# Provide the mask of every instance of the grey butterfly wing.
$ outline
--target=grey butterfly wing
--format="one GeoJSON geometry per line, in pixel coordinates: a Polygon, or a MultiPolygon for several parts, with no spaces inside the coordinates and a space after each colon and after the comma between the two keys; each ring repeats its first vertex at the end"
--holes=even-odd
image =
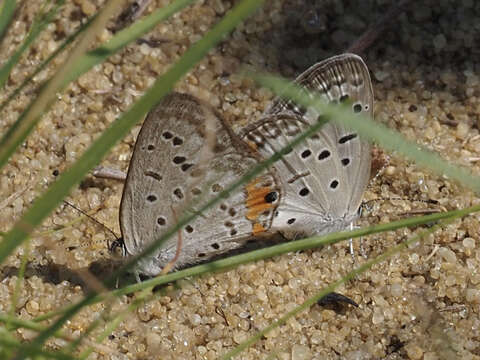
{"type": "MultiPolygon", "coordinates": [[[[168,96],[149,113],[138,136],[130,164],[122,198],[120,213],[120,223],[127,254],[136,255],[152,242],[158,239],[186,212],[195,212],[210,199],[242,176],[259,161],[247,145],[237,139],[214,110],[193,97],[185,94],[174,93],[168,96]],[[193,202],[193,207],[186,208],[189,202],[193,202]]],[[[179,257],[175,264],[177,268],[207,259],[243,245],[254,232],[266,232],[271,224],[275,207],[280,197],[262,207],[262,212],[256,211],[252,199],[268,191],[276,191],[277,181],[271,173],[267,172],[247,186],[201,214],[192,222],[181,230],[183,243],[179,257]]],[[[142,260],[137,271],[147,275],[157,275],[167,263],[175,257],[178,240],[178,236],[172,236],[151,258],[142,260]]]]}
{"type": "MultiPolygon", "coordinates": [[[[322,127],[320,131],[297,147],[274,165],[279,177],[282,181],[283,197],[273,224],[273,229],[278,229],[288,237],[295,237],[301,234],[306,235],[320,234],[341,229],[353,221],[369,179],[370,165],[370,145],[360,139],[356,133],[331,121],[322,127]]],[[[313,66],[300,75],[295,82],[309,90],[316,91],[328,101],[334,103],[348,100],[352,107],[352,113],[373,116],[373,93],[368,70],[361,58],[352,54],[343,54],[326,60],[313,66]]],[[[262,119],[244,129],[241,135],[244,140],[254,144],[262,156],[268,157],[285,146],[319,119],[321,114],[312,109],[303,109],[292,102],[278,98],[262,119]]]]}

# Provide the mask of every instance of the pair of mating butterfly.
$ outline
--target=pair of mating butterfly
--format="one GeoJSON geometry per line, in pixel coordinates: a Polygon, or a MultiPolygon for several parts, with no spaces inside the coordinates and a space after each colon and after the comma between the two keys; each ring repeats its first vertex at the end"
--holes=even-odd
{"type": "MultiPolygon", "coordinates": [[[[244,175],[257,164],[285,147],[296,137],[316,122],[321,114],[310,108],[303,109],[290,102],[277,98],[261,119],[235,133],[213,108],[188,95],[175,93],[166,97],[148,115],[138,136],[130,164],[121,202],[120,221],[126,255],[136,255],[152,242],[160,238],[177,221],[176,212],[195,210],[244,175]],[[188,203],[194,203],[193,207],[185,208],[188,203]]],[[[323,234],[344,229],[356,219],[362,196],[369,180],[371,160],[370,145],[358,137],[356,133],[334,122],[328,122],[321,129],[240,190],[204,212],[182,229],[183,245],[175,262],[177,268],[205,260],[240,247],[253,238],[267,234],[281,233],[287,239],[323,234]]],[[[332,103],[348,100],[354,113],[373,114],[373,93],[368,69],[360,57],[352,54],[342,54],[316,64],[300,75],[294,82],[308,90],[317,92],[332,103]]],[[[135,272],[151,276],[157,275],[176,256],[177,238],[172,236],[152,257],[140,261],[135,272]]]]}

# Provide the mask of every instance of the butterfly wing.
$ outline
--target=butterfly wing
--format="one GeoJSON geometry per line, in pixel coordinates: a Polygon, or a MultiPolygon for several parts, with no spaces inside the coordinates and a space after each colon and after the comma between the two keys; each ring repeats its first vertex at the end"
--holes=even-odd
{"type": "MultiPolygon", "coordinates": [[[[175,93],[168,96],[149,113],[138,136],[130,164],[121,202],[120,223],[126,249],[128,255],[136,255],[152,242],[160,238],[183,214],[195,212],[205,203],[244,175],[250,168],[258,163],[258,159],[243,142],[230,133],[229,128],[212,108],[189,95],[175,93]],[[186,208],[193,201],[193,206],[186,208]]],[[[273,191],[278,194],[277,181],[273,173],[269,172],[260,176],[245,187],[204,212],[181,230],[183,242],[179,257],[174,265],[178,268],[210,258],[240,246],[254,234],[267,231],[270,227],[276,205],[279,201],[279,195],[274,201],[265,202],[265,195],[273,191]]],[[[175,257],[178,237],[173,235],[154,256],[140,262],[138,271],[147,275],[157,275],[166,264],[175,257]]]]}
{"type": "MultiPolygon", "coordinates": [[[[285,236],[292,238],[302,234],[306,235],[319,234],[341,229],[353,221],[369,179],[370,165],[370,144],[361,140],[355,132],[332,121],[322,127],[320,131],[297,147],[274,165],[282,184],[284,192],[273,227],[283,232],[285,236]]],[[[348,100],[352,106],[352,113],[373,116],[373,93],[368,70],[361,58],[352,54],[343,54],[326,60],[313,66],[300,75],[295,82],[307,90],[316,91],[329,102],[336,103],[348,100]]],[[[262,119],[244,129],[240,136],[246,141],[252,143],[263,157],[269,157],[286,145],[315,122],[322,115],[312,108],[305,109],[298,106],[292,101],[277,98],[262,119]]]]}

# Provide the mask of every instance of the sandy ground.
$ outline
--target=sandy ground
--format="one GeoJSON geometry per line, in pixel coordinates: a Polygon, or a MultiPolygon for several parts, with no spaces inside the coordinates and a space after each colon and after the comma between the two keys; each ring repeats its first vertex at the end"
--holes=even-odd
{"type": "MultiPolygon", "coordinates": [[[[334,311],[316,305],[272,332],[243,353],[242,359],[390,359],[426,359],[479,358],[480,249],[479,215],[472,215],[452,224],[338,289],[361,305],[334,311]]],[[[376,101],[374,118],[449,159],[479,173],[480,149],[479,123],[480,91],[478,39],[480,4],[472,0],[455,1],[428,0],[412,6],[362,55],[371,72],[376,101]]],[[[90,359],[215,359],[365,260],[353,263],[346,242],[323,249],[281,256],[189,282],[131,313],[91,355],[90,359]]],[[[33,199],[55,181],[55,173],[65,171],[106,127],[151,85],[181,54],[232,7],[232,1],[199,1],[144,37],[158,43],[158,47],[135,43],[71,84],[0,174],[0,231],[7,231],[29,206],[33,199]]],[[[311,64],[342,52],[389,8],[390,1],[287,1],[273,0],[243,24],[178,84],[177,91],[187,92],[213,104],[230,122],[240,124],[259,117],[273,95],[234,74],[243,64],[293,77],[311,64]]],[[[18,317],[30,319],[79,299],[85,290],[77,272],[94,264],[109,264],[112,260],[106,246],[113,236],[69,207],[61,206],[37,231],[30,243],[29,267],[16,310],[18,317]]],[[[369,187],[364,199],[399,197],[406,200],[378,201],[358,224],[365,225],[397,219],[410,210],[428,208],[451,210],[478,204],[478,199],[469,191],[392,154],[389,166],[369,187]],[[429,200],[438,200],[438,206],[424,203],[429,200]]],[[[88,16],[95,12],[102,1],[79,0],[69,3],[30,53],[13,72],[1,101],[88,16]]],[[[118,211],[123,183],[88,178],[67,199],[119,233],[118,211]]],[[[370,259],[425,229],[418,227],[364,238],[364,247],[370,259]]],[[[0,267],[0,312],[8,311],[23,248],[0,267]]],[[[4,60],[22,40],[38,6],[27,2],[1,49],[4,60]]],[[[102,165],[126,170],[140,122],[110,153],[102,165]]],[[[31,87],[1,114],[0,126],[3,134],[34,94],[31,87]]],[[[66,325],[65,332],[77,337],[105,306],[97,303],[66,325]]],[[[124,296],[114,306],[115,312],[124,309],[134,298],[124,296]]],[[[51,74],[57,63],[33,79],[36,86],[51,74]]],[[[18,330],[18,339],[27,340],[36,335],[32,331],[18,330]]],[[[168,1],[152,1],[146,13],[168,1]]],[[[57,340],[49,342],[50,348],[58,348],[64,342],[57,340]]],[[[113,34],[106,30],[101,36],[103,41],[113,34]]]]}

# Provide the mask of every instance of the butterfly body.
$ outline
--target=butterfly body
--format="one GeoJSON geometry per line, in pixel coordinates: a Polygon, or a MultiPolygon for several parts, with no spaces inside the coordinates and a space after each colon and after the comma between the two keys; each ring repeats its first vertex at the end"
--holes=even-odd
{"type": "MultiPolygon", "coordinates": [[[[313,109],[304,109],[289,101],[277,99],[263,117],[235,134],[214,109],[189,95],[173,93],[160,102],[148,115],[136,142],[122,198],[120,221],[127,255],[136,255],[176,223],[176,214],[195,212],[206,202],[239,179],[258,163],[279,151],[318,120],[322,116],[313,109]]],[[[351,131],[330,121],[318,132],[287,154],[270,168],[232,194],[198,216],[182,230],[183,245],[174,266],[179,268],[208,259],[245,245],[248,240],[280,232],[288,239],[295,239],[301,236],[318,235],[343,229],[355,220],[364,190],[369,179],[370,163],[370,146],[351,131]]],[[[308,90],[318,91],[329,102],[350,101],[352,112],[373,114],[373,95],[368,71],[362,60],[357,55],[343,54],[326,60],[313,66],[298,77],[295,82],[308,90]]],[[[150,276],[157,275],[175,256],[178,239],[173,235],[153,257],[140,261],[137,271],[150,276]]]]}

